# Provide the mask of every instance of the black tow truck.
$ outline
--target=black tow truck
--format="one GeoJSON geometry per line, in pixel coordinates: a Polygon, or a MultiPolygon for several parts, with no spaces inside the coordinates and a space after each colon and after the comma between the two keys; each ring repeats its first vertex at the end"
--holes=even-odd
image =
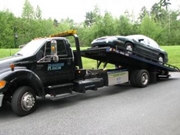
{"type": "Polygon", "coordinates": [[[104,48],[93,48],[85,50],[80,51],[79,40],[75,30],[68,31],[52,35],[48,37],[35,39],[26,44],[21,50],[12,56],[6,58],[0,59],[0,108],[4,103],[9,102],[11,105],[12,109],[17,115],[22,116],[28,115],[34,111],[36,107],[36,98],[39,97],[45,98],[48,95],[54,97],[65,94],[84,93],[88,90],[96,90],[101,87],[106,86],[126,83],[129,82],[134,86],[139,87],[146,87],[150,82],[156,82],[157,78],[164,77],[169,77],[168,71],[179,71],[179,69],[173,66],[169,65],[158,64],[158,63],[145,58],[140,57],[137,55],[126,53],[126,51],[122,52],[116,50],[108,47],[104,48]],[[85,57],[97,60],[97,69],[83,69],[81,57],[85,57]],[[73,36],[75,40],[76,50],[72,50],[68,39],[66,37],[69,36],[73,36]],[[120,65],[122,66],[113,69],[105,70],[107,63],[110,63],[116,65],[120,65]],[[99,66],[104,63],[103,68],[99,70],[99,66]]]}

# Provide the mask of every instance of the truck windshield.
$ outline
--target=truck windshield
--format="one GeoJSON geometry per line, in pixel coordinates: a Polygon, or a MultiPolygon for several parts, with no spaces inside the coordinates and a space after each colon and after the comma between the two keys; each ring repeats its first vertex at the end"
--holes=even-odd
{"type": "Polygon", "coordinates": [[[45,42],[45,39],[42,38],[42,39],[33,40],[29,42],[19,51],[14,55],[19,55],[28,56],[32,55],[37,52],[40,48],[45,42]]]}

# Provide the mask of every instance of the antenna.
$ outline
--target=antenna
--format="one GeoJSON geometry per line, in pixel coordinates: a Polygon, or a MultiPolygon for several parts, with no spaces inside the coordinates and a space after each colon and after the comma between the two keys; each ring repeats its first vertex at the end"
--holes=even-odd
{"type": "Polygon", "coordinates": [[[11,48],[12,44],[10,47],[10,57],[11,55],[11,48]]]}

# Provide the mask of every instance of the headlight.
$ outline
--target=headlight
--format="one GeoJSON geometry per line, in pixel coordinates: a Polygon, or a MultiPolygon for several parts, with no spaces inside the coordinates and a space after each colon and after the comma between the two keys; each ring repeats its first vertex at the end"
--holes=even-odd
{"type": "Polygon", "coordinates": [[[0,80],[0,89],[4,88],[6,84],[6,81],[4,80],[0,80]]]}

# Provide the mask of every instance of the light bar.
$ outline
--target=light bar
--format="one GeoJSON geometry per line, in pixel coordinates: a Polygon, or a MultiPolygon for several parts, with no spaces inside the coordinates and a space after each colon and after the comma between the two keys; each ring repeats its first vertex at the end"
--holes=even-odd
{"type": "Polygon", "coordinates": [[[76,30],[69,30],[67,31],[55,34],[50,35],[49,37],[64,37],[72,35],[77,33],[76,30]]]}

